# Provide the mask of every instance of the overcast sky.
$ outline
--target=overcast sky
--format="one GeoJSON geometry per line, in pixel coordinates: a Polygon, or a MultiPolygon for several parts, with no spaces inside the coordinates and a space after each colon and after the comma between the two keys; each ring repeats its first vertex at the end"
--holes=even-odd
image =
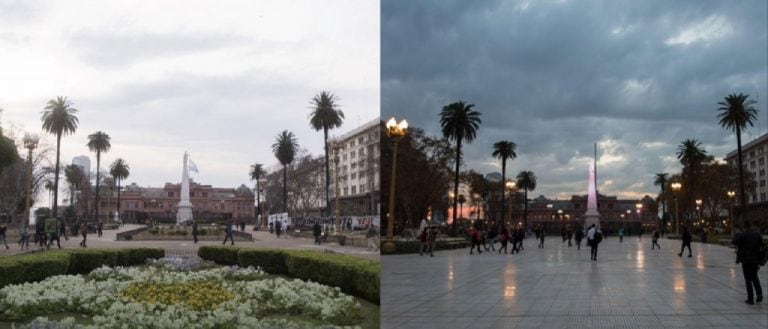
{"type": "Polygon", "coordinates": [[[598,181],[600,192],[627,198],[638,198],[659,191],[652,183],[655,172],[678,172],[681,168],[674,154],[682,139],[699,139],[708,153],[720,158],[736,147],[735,136],[720,128],[715,117],[718,102],[730,93],[744,93],[759,101],[759,123],[742,136],[746,142],[766,132],[768,93],[768,5],[765,0],[737,1],[493,1],[384,1],[382,5],[382,115],[403,117],[434,135],[440,134],[439,113],[444,105],[460,100],[475,104],[483,120],[476,140],[464,148],[466,167],[485,173],[500,170],[500,161],[491,157],[493,142],[506,139],[518,144],[517,159],[507,163],[508,177],[530,169],[538,176],[538,186],[533,194],[567,199],[573,194],[586,194],[588,165],[593,153],[593,142],[599,142],[598,181]]]}
{"type": "MultiPolygon", "coordinates": [[[[111,136],[111,150],[102,156],[102,169],[118,157],[124,158],[132,168],[128,181],[144,186],[161,186],[167,182],[180,182],[183,152],[187,149],[200,169],[195,180],[220,187],[233,187],[250,183],[248,177],[249,165],[258,162],[270,167],[278,164],[270,149],[276,135],[285,128],[295,133],[301,146],[314,154],[322,154],[322,132],[315,132],[308,124],[309,102],[314,95],[325,89],[337,95],[346,118],[343,126],[331,135],[339,135],[379,116],[380,18],[378,1],[337,0],[307,1],[37,1],[0,0],[0,104],[2,125],[10,131],[42,133],[40,113],[48,100],[60,95],[73,100],[80,123],[77,133],[62,139],[61,163],[68,164],[74,156],[88,154],[95,169],[95,157],[86,147],[88,135],[100,129],[111,136]]],[[[49,145],[55,145],[55,136],[42,134],[49,145]]]]}

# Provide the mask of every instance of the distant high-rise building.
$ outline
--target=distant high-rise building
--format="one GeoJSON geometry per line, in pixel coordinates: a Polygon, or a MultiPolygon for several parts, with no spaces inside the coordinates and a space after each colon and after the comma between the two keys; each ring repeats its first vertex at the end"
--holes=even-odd
{"type": "MultiPolygon", "coordinates": [[[[746,203],[749,204],[764,202],[768,201],[768,184],[766,184],[766,173],[768,170],[768,134],[764,134],[742,145],[742,160],[744,168],[748,171],[754,174],[756,186],[755,189],[746,191],[746,203]]],[[[734,167],[738,167],[737,150],[734,149],[726,155],[724,160],[730,165],[734,167]]]]}
{"type": "Polygon", "coordinates": [[[348,216],[361,216],[378,215],[380,198],[379,193],[380,182],[379,177],[379,165],[380,119],[376,118],[340,136],[330,138],[328,142],[332,145],[338,145],[338,154],[334,153],[331,147],[329,156],[330,166],[330,184],[331,210],[334,206],[336,166],[334,162],[334,157],[339,156],[338,170],[339,174],[339,194],[341,213],[348,216]]]}
{"type": "Polygon", "coordinates": [[[72,160],[72,164],[79,166],[88,180],[90,181],[90,158],[87,156],[82,155],[80,156],[74,157],[72,160]]]}

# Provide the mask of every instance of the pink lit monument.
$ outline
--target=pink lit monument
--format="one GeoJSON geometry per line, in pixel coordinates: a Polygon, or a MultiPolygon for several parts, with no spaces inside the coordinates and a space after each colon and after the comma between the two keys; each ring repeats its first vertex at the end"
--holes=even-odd
{"type": "MultiPolygon", "coordinates": [[[[584,221],[585,228],[595,224],[599,230],[600,226],[599,213],[597,209],[596,175],[596,155],[594,160],[592,161],[589,168],[589,177],[587,210],[585,214],[585,223],[584,221]]],[[[596,154],[596,145],[595,147],[595,156],[596,154]]]]}

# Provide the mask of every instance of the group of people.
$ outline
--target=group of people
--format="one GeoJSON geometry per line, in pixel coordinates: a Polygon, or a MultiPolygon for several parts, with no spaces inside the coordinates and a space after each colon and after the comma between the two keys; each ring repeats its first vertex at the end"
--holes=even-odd
{"type": "MultiPolygon", "coordinates": [[[[39,218],[34,225],[34,232],[30,232],[30,225],[26,224],[21,224],[18,229],[18,239],[17,244],[22,251],[29,250],[30,240],[32,240],[32,244],[40,247],[49,248],[56,242],[56,246],[61,250],[61,238],[69,240],[67,233],[67,227],[64,220],[52,218],[39,218]]],[[[73,234],[82,236],[82,241],[78,244],[83,248],[88,247],[86,243],[88,231],[88,226],[86,222],[78,221],[72,225],[72,232],[73,234]]],[[[4,225],[0,227],[0,243],[4,244],[6,249],[10,249],[7,240],[7,235],[8,227],[4,225]]],[[[103,224],[97,223],[96,229],[98,236],[102,237],[103,224]]]]}

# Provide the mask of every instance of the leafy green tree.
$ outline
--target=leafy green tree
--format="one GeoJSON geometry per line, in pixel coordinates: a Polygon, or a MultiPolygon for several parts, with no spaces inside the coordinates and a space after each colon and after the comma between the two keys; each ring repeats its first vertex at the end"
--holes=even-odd
{"type": "MultiPolygon", "coordinates": [[[[444,137],[451,141],[456,141],[456,154],[454,182],[454,195],[458,195],[458,191],[461,159],[461,147],[463,142],[471,142],[475,139],[477,131],[481,123],[481,113],[473,110],[475,104],[467,104],[462,101],[455,102],[443,107],[440,116],[441,131],[444,137]]],[[[458,199],[454,198],[453,203],[453,223],[456,224],[457,208],[458,199]]]]}
{"type": "Polygon", "coordinates": [[[96,178],[96,184],[95,215],[97,221],[101,222],[99,215],[100,205],[100,195],[99,191],[100,187],[100,173],[101,175],[100,166],[100,157],[102,152],[107,152],[111,149],[110,138],[106,133],[99,131],[88,136],[89,141],[86,145],[88,146],[89,150],[96,153],[96,157],[97,161],[96,170],[97,177],[96,178]]]}
{"type": "Polygon", "coordinates": [[[293,133],[285,130],[276,136],[276,140],[272,147],[273,154],[283,166],[283,213],[288,211],[287,204],[288,206],[287,197],[287,166],[292,163],[298,150],[299,146],[298,142],[293,133]]]}
{"type": "Polygon", "coordinates": [[[117,181],[117,209],[118,219],[120,216],[120,205],[121,195],[120,191],[121,187],[121,182],[130,176],[130,168],[128,164],[121,158],[117,158],[110,166],[109,172],[112,177],[117,181]]]}
{"type": "Polygon", "coordinates": [[[325,215],[329,216],[330,207],[329,188],[330,184],[329,161],[328,130],[341,127],[344,117],[344,113],[338,108],[337,101],[340,99],[333,94],[323,91],[321,93],[313,97],[310,103],[312,104],[312,113],[310,113],[310,124],[316,131],[323,130],[324,138],[325,166],[325,198],[326,200],[325,215]]]}
{"type": "Polygon", "coordinates": [[[501,159],[502,163],[501,206],[501,215],[498,222],[500,226],[504,222],[505,206],[505,195],[506,171],[506,164],[508,159],[511,160],[516,158],[516,143],[509,141],[500,141],[493,144],[493,151],[492,156],[496,158],[501,159]]]}
{"type": "Polygon", "coordinates": [[[521,171],[517,176],[517,187],[524,190],[524,226],[527,230],[527,210],[528,200],[527,195],[528,191],[532,191],[535,190],[537,183],[537,178],[532,171],[521,171]]]}
{"type": "Polygon", "coordinates": [[[61,137],[70,134],[74,134],[77,128],[78,122],[78,118],[74,115],[79,111],[71,106],[74,104],[65,97],[59,96],[55,99],[50,99],[42,112],[42,119],[43,124],[42,127],[45,132],[56,135],[56,160],[54,170],[54,184],[53,213],[55,217],[58,213],[58,184],[60,169],[60,159],[61,137]]]}
{"type": "Polygon", "coordinates": [[[258,215],[262,215],[261,208],[260,189],[259,180],[264,178],[267,172],[263,169],[263,165],[259,163],[255,163],[251,165],[249,175],[250,175],[250,179],[256,182],[257,214],[257,218],[258,220],[258,215]]]}
{"type": "Polygon", "coordinates": [[[739,189],[740,206],[746,205],[746,199],[744,177],[742,159],[742,153],[741,132],[749,126],[754,126],[757,116],[757,110],[752,106],[758,102],[749,99],[749,95],[737,94],[729,94],[724,101],[718,103],[721,107],[717,110],[721,112],[717,116],[720,126],[724,129],[735,132],[737,139],[737,154],[739,174],[739,189]]]}

